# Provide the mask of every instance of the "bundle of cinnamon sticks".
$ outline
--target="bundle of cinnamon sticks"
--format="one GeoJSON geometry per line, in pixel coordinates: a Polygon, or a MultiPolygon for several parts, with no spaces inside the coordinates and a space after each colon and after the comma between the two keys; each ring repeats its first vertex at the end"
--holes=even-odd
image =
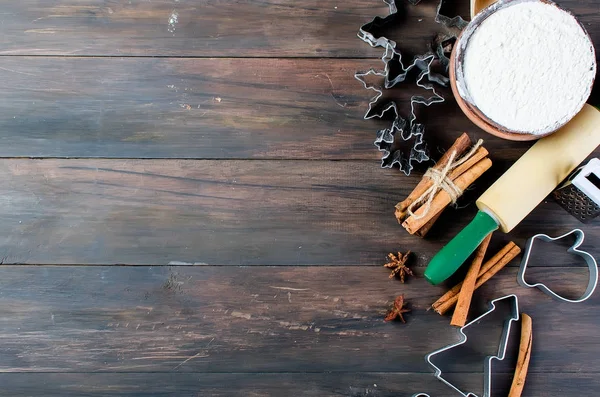
{"type": "Polygon", "coordinates": [[[424,237],[447,206],[453,202],[457,197],[486,171],[491,167],[492,161],[487,157],[488,151],[481,146],[481,141],[471,150],[465,154],[468,148],[472,146],[471,140],[464,132],[443,156],[435,166],[430,169],[408,197],[396,205],[395,217],[409,233],[424,237]]]}

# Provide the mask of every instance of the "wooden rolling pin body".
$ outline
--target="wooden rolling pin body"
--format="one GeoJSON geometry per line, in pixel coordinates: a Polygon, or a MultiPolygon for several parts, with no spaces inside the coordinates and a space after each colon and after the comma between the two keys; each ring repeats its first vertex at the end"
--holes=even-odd
{"type": "Polygon", "coordinates": [[[600,143],[600,111],[587,103],[577,116],[557,132],[540,140],[535,144],[500,178],[477,200],[477,207],[492,216],[499,222],[500,230],[507,233],[511,230],[523,219],[575,169],[585,158],[591,154],[600,143]]]}

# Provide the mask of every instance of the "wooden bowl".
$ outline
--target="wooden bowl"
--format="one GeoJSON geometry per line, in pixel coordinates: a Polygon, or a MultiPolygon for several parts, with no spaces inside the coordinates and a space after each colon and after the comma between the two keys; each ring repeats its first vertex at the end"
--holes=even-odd
{"type": "MultiPolygon", "coordinates": [[[[478,14],[473,19],[458,38],[450,57],[449,72],[450,82],[453,94],[460,108],[470,120],[480,128],[489,133],[504,139],[516,141],[527,141],[536,140],[553,133],[567,123],[570,119],[557,126],[554,130],[541,134],[513,131],[495,122],[489,118],[475,105],[463,97],[458,89],[457,78],[457,71],[462,65],[464,58],[464,52],[468,45],[468,40],[477,28],[490,16],[497,11],[518,3],[529,2],[541,2],[552,5],[560,9],[556,4],[548,0],[500,0],[478,14]]],[[[589,39],[589,35],[581,23],[579,24],[589,39]]],[[[591,86],[593,87],[594,81],[592,79],[591,86]]],[[[580,105],[583,107],[584,103],[580,105]]]]}

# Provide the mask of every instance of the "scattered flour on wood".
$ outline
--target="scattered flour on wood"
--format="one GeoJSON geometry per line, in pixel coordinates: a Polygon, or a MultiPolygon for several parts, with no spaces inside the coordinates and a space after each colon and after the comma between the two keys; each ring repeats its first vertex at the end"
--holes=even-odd
{"type": "Polygon", "coordinates": [[[593,45],[583,29],[571,14],[554,6],[540,2],[515,2],[515,4],[499,10],[484,20],[468,39],[464,52],[463,77],[466,87],[459,85],[460,95],[477,106],[488,118],[513,131],[543,134],[554,130],[568,121],[581,109],[591,92],[591,86],[596,73],[596,64],[593,45]]]}
{"type": "Polygon", "coordinates": [[[168,30],[170,33],[174,33],[176,29],[176,26],[179,21],[179,15],[177,11],[175,9],[171,14],[168,21],[168,30]]]}

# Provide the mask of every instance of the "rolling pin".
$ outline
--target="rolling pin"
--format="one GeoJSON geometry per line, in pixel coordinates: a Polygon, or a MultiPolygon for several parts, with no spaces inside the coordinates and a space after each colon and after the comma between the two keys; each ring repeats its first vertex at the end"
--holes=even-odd
{"type": "Polygon", "coordinates": [[[431,260],[424,274],[425,278],[434,285],[442,282],[454,273],[480,244],[487,235],[498,228],[504,233],[508,233],[560,184],[600,143],[600,111],[587,103],[580,112],[568,123],[556,132],[538,141],[475,202],[479,210],[472,222],[465,227],[459,234],[439,251],[431,260]]]}

